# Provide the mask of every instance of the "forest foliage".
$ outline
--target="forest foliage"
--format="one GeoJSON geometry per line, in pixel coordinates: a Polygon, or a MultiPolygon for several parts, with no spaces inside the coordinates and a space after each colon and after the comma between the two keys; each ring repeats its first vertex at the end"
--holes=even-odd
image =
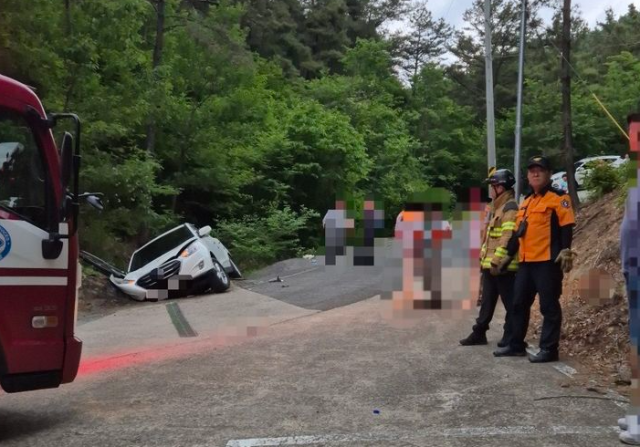
{"type": "MultiPolygon", "coordinates": [[[[74,111],[82,117],[82,190],[105,192],[106,209],[101,213],[84,209],[81,233],[83,248],[121,265],[135,245],[181,221],[210,226],[237,253],[237,261],[254,267],[299,253],[300,247],[318,247],[322,236],[320,220],[337,195],[348,195],[357,202],[370,193],[383,201],[390,223],[408,196],[432,186],[445,187],[455,194],[471,186],[478,186],[486,175],[486,151],[482,0],[476,0],[464,16],[467,29],[456,29],[431,14],[428,2],[401,0],[29,0],[0,0],[0,72],[34,87],[49,111],[74,111]]],[[[605,21],[589,28],[575,10],[572,41],[574,141],[577,158],[593,155],[624,153],[627,142],[592,98],[595,92],[619,122],[640,106],[640,12],[631,4],[619,18],[608,10],[605,21]]],[[[540,7],[560,8],[553,0],[530,1],[525,80],[523,158],[540,153],[548,154],[560,167],[562,144],[559,47],[561,27],[558,12],[550,24],[539,20],[540,7]]],[[[519,8],[518,0],[494,0],[493,43],[498,166],[513,167],[519,8]]]]}

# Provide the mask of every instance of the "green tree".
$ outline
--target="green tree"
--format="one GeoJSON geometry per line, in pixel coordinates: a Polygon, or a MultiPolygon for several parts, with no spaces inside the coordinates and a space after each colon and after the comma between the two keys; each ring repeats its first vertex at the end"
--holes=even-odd
{"type": "Polygon", "coordinates": [[[424,0],[414,5],[409,16],[409,22],[410,32],[407,34],[401,34],[394,37],[399,40],[400,64],[412,80],[415,78],[426,63],[435,61],[446,52],[446,47],[452,35],[452,28],[442,19],[434,20],[431,11],[428,9],[426,0],[424,0]]]}

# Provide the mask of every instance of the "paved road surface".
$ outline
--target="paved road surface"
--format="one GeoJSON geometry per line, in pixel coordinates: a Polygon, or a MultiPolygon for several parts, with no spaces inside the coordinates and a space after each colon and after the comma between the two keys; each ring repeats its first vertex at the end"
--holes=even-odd
{"type": "MultiPolygon", "coordinates": [[[[0,396],[0,443],[3,447],[96,446],[209,446],[232,447],[276,446],[348,447],[431,446],[436,447],[497,446],[601,447],[618,446],[616,419],[623,414],[623,404],[567,385],[571,380],[549,365],[532,365],[525,359],[494,359],[490,353],[495,346],[468,348],[457,346],[457,340],[466,334],[474,316],[471,312],[456,318],[425,310],[405,319],[391,318],[388,301],[349,297],[345,283],[333,291],[302,288],[298,295],[288,290],[279,300],[236,287],[232,292],[176,301],[194,337],[181,337],[169,314],[172,303],[158,303],[127,310],[84,324],[78,329],[86,347],[81,373],[76,382],[55,390],[0,396]],[[339,296],[356,303],[338,308],[339,296]],[[326,311],[313,310],[322,306],[333,309],[326,311]],[[289,302],[305,303],[306,309],[289,302]]],[[[379,278],[375,276],[364,286],[373,288],[379,278]]],[[[489,335],[494,342],[500,336],[494,328],[489,335]]],[[[317,285],[320,280],[311,278],[308,284],[317,285]]]]}
{"type": "Polygon", "coordinates": [[[312,260],[302,259],[294,259],[280,262],[249,276],[247,280],[237,283],[242,287],[303,308],[324,311],[354,303],[371,297],[380,294],[385,287],[386,278],[384,274],[385,263],[389,262],[389,253],[379,249],[375,266],[354,266],[348,261],[348,257],[338,258],[338,266],[324,266],[324,256],[319,256],[312,260]],[[269,282],[279,277],[284,282],[269,282]]]}

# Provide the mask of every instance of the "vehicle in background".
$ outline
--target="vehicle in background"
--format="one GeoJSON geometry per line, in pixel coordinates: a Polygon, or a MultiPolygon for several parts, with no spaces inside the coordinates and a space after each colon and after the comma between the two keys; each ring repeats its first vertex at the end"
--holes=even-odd
{"type": "Polygon", "coordinates": [[[621,166],[627,159],[616,155],[612,155],[610,156],[600,156],[584,158],[575,163],[575,179],[579,188],[583,188],[585,179],[594,165],[599,162],[603,162],[615,167],[621,166]]]}
{"type": "Polygon", "coordinates": [[[141,301],[147,300],[154,301],[206,292],[210,290],[217,293],[226,291],[230,286],[230,278],[241,278],[241,272],[231,258],[228,250],[219,240],[209,235],[212,229],[208,226],[198,229],[189,222],[171,230],[154,239],[133,253],[127,271],[124,275],[111,274],[110,279],[115,286],[134,299],[141,301]]]}
{"type": "Polygon", "coordinates": [[[0,74],[0,385],[7,393],[57,387],[75,380],[79,366],[82,344],[74,335],[77,313],[78,269],[78,228],[79,200],[84,198],[100,210],[102,206],[96,195],[79,193],[80,143],[80,121],[75,114],[46,114],[40,100],[31,88],[0,74]],[[63,119],[71,119],[74,133],[64,132],[58,149],[51,130],[63,119]]]}

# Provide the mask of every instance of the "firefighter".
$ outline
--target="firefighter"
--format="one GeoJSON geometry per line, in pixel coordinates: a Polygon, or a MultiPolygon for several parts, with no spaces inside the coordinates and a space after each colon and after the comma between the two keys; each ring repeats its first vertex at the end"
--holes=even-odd
{"type": "MultiPolygon", "coordinates": [[[[486,332],[493,317],[499,295],[507,312],[506,322],[510,320],[510,316],[514,292],[515,274],[518,267],[517,260],[512,258],[508,263],[501,262],[507,255],[507,245],[510,240],[515,229],[518,207],[513,189],[515,178],[509,170],[501,169],[493,172],[487,180],[490,186],[490,194],[492,201],[486,228],[483,232],[483,243],[481,251],[482,287],[481,307],[471,334],[466,338],[459,341],[461,345],[466,346],[487,344],[486,332]]],[[[505,323],[503,336],[497,346],[501,347],[507,346],[511,335],[509,326],[505,323]]]]}
{"type": "Polygon", "coordinates": [[[551,165],[549,160],[543,156],[530,158],[527,167],[527,177],[532,190],[522,203],[517,215],[517,230],[509,244],[507,257],[501,262],[505,262],[519,251],[519,265],[515,285],[515,297],[509,322],[512,335],[509,345],[494,352],[495,357],[508,356],[526,356],[526,346],[525,339],[529,323],[530,309],[537,293],[540,300],[540,308],[543,318],[539,353],[528,356],[531,363],[539,363],[557,361],[562,319],[562,312],[559,299],[562,291],[563,273],[568,273],[572,268],[574,256],[571,246],[575,220],[570,198],[567,194],[551,186],[551,165]]]}

